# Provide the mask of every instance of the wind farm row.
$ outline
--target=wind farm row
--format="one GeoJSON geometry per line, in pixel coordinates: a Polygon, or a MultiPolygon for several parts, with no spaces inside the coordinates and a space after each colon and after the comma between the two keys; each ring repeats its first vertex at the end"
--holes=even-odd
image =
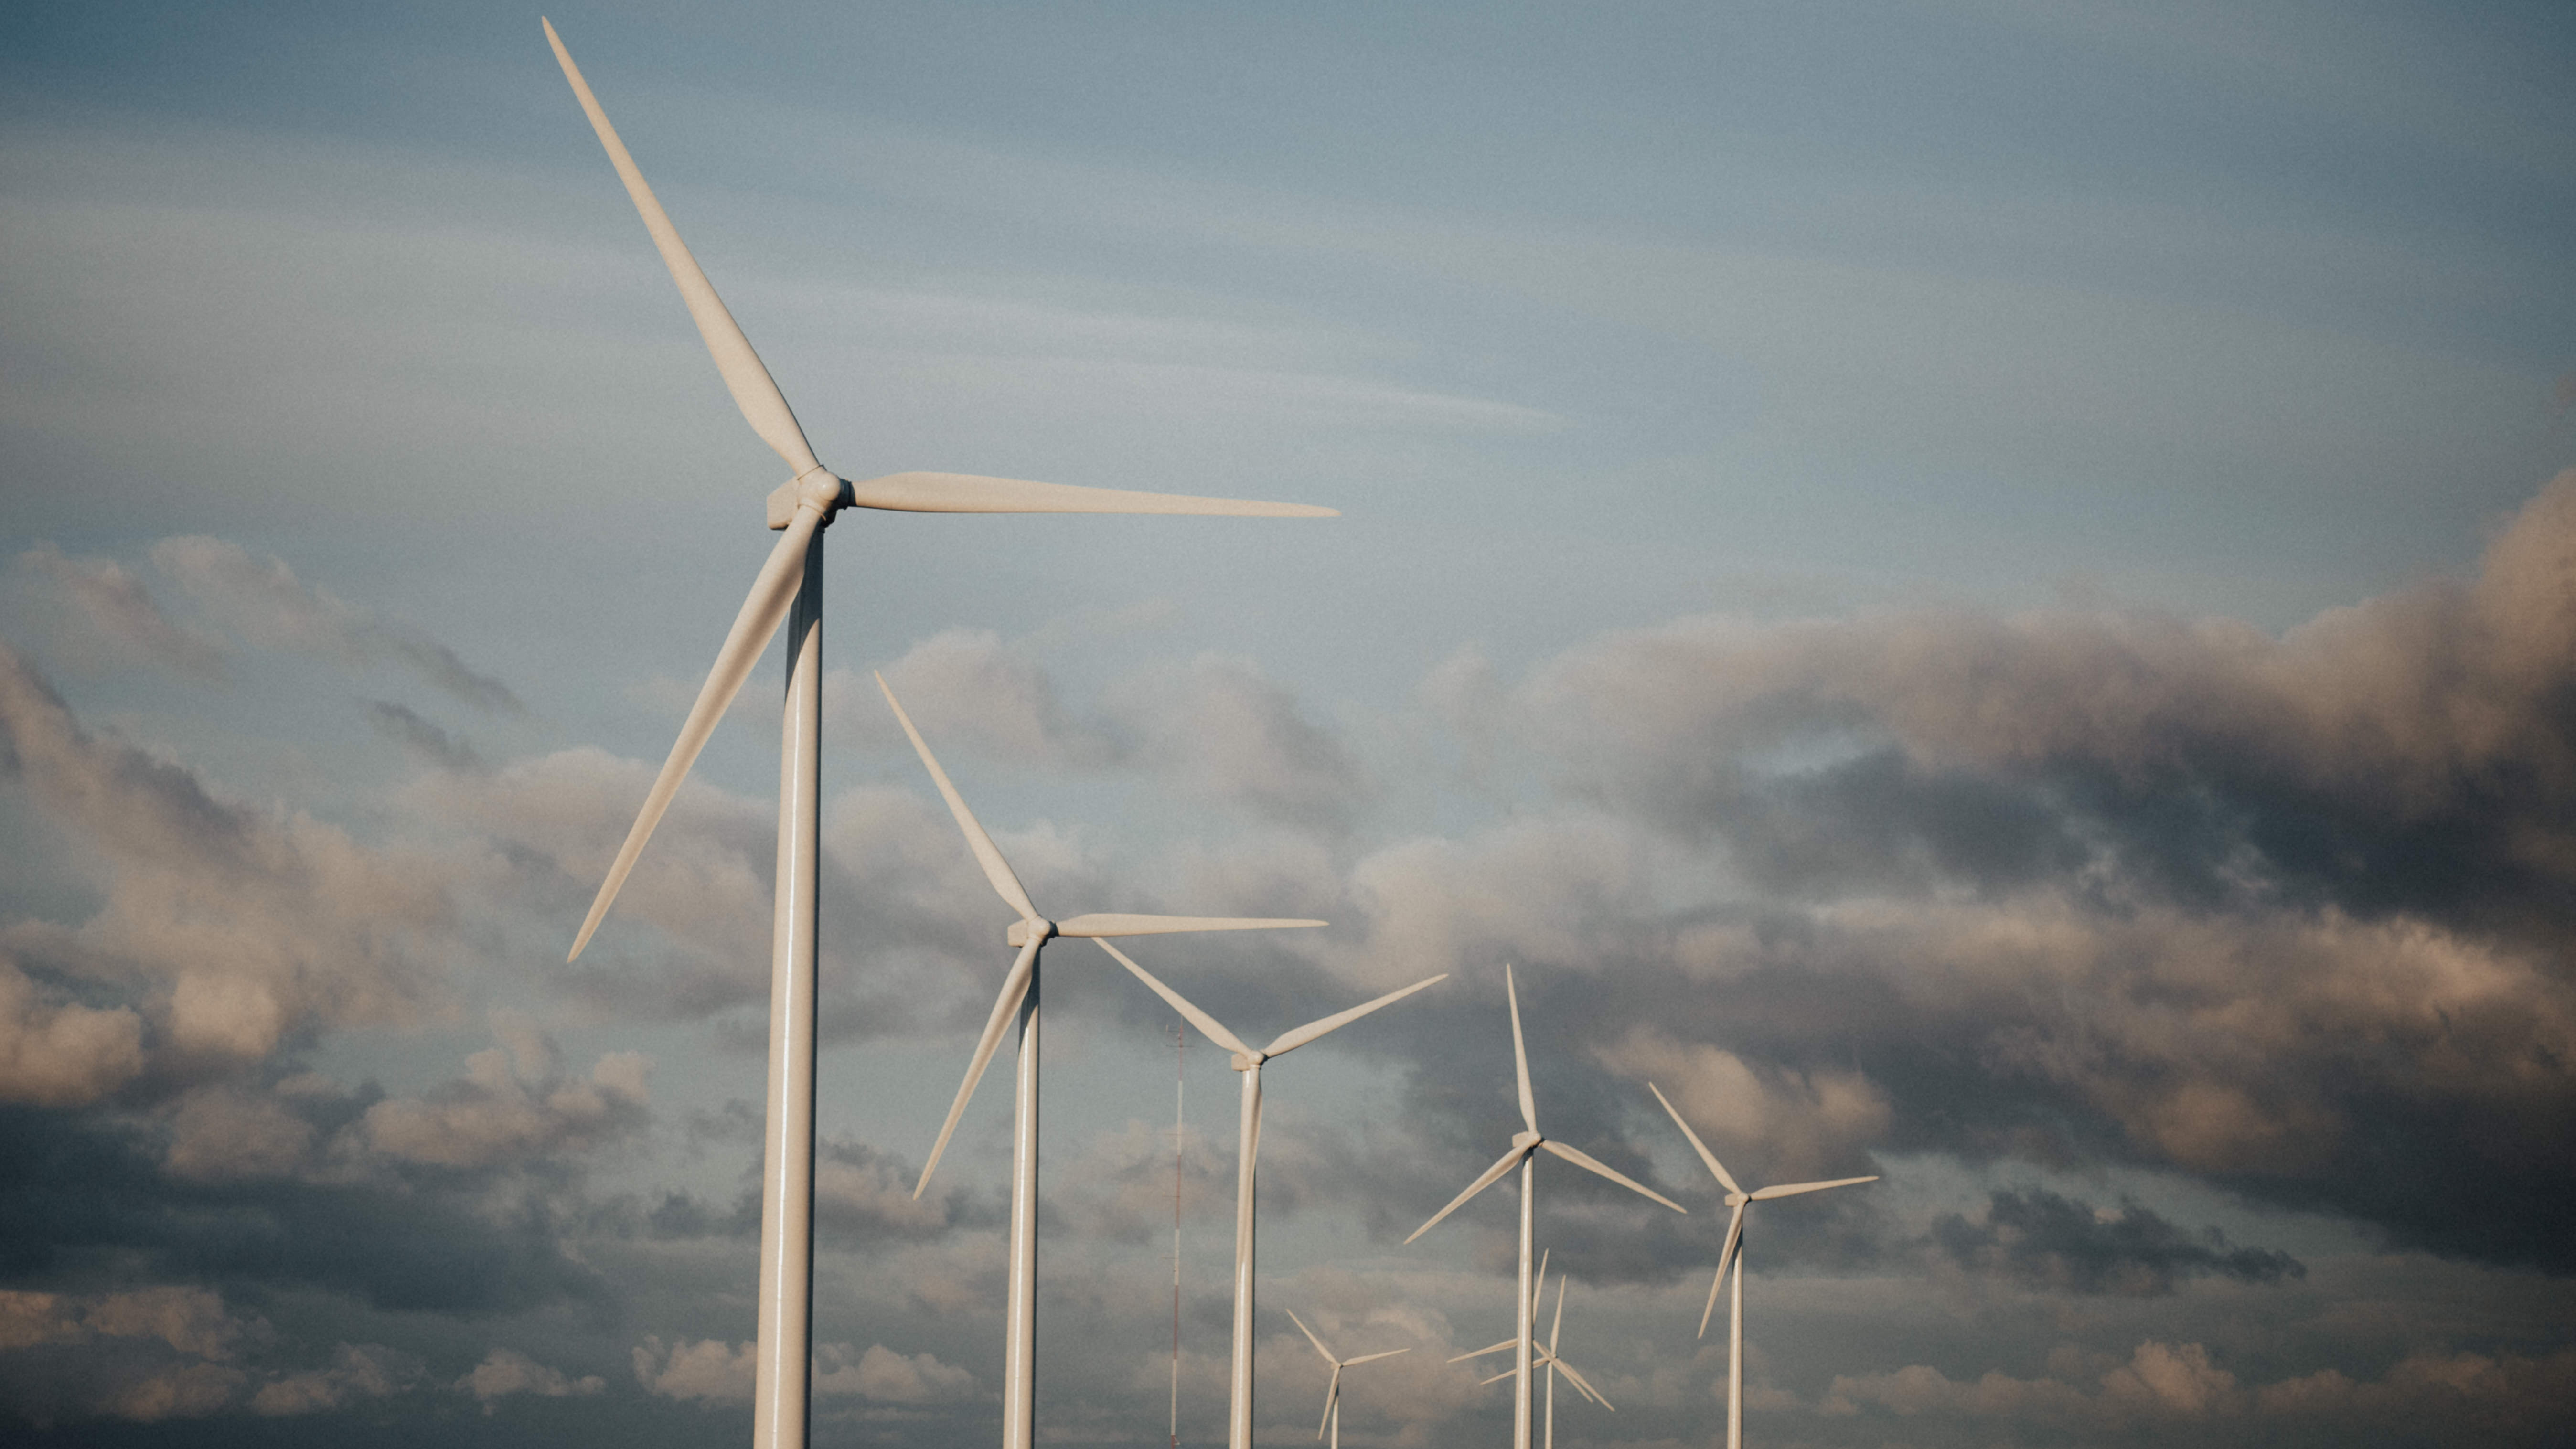
{"type": "MultiPolygon", "coordinates": [[[[852,483],[818,461],[784,395],[666,215],[553,26],[545,22],[547,41],[672,277],[742,416],[792,471],[766,499],[766,525],[779,533],[571,947],[573,959],[592,941],[660,819],[772,638],[787,628],[762,1194],[753,1438],[758,1449],[799,1449],[810,1439],[817,1011],[823,545],[826,528],[850,509],[974,513],[1099,513],[1325,517],[1335,510],[1307,505],[1133,492],[949,473],[901,472],[852,483]]],[[[1111,943],[1113,938],[1179,933],[1316,928],[1322,920],[1098,913],[1052,918],[1041,912],[882,676],[877,682],[991,887],[1011,913],[1003,941],[1014,953],[913,1193],[924,1193],[1004,1038],[1016,1037],[1001,1449],[1035,1449],[1040,1166],[1042,954],[1051,939],[1087,936],[1233,1059],[1241,1080],[1228,1419],[1229,1449],[1249,1449],[1253,1439],[1258,1164],[1265,1064],[1446,979],[1444,972],[1308,1023],[1255,1048],[1111,943]]],[[[1561,1376],[1588,1400],[1610,1408],[1597,1386],[1560,1356],[1565,1281],[1543,1345],[1535,1334],[1547,1260],[1534,1261],[1538,1156],[1546,1153],[1680,1214],[1685,1207],[1541,1130],[1514,977],[1505,969],[1520,1127],[1501,1156],[1405,1240],[1410,1244],[1518,1169],[1518,1259],[1512,1337],[1464,1358],[1511,1350],[1514,1388],[1514,1449],[1531,1449],[1535,1374],[1547,1373],[1545,1441],[1552,1447],[1555,1381],[1561,1376]]],[[[1743,1189],[1661,1092],[1651,1086],[1734,1210],[1699,1331],[1703,1336],[1732,1273],[1727,1444],[1741,1444],[1745,1210],[1754,1203],[1874,1180],[1854,1178],[1743,1189]]],[[[1338,1445],[1342,1373],[1407,1348],[1342,1358],[1300,1319],[1295,1322],[1332,1369],[1317,1435],[1338,1445]]]]}
{"type": "MultiPolygon", "coordinates": [[[[921,1197],[1012,1017],[1019,1020],[1018,1092],[1015,1098],[1004,1432],[1035,1433],[1034,1335],[1039,1187],[1035,1128],[1039,1117],[1038,956],[1049,934],[1087,935],[1212,1043],[1229,1051],[1240,1080],[1228,1409],[1228,1449],[1249,1449],[1253,1442],[1258,1164],[1263,1108],[1262,1067],[1269,1062],[1449,978],[1445,971],[1290,1030],[1257,1049],[1113,944],[1111,935],[1315,927],[1314,920],[1091,916],[1051,924],[1037,914],[998,846],[978,820],[881,674],[876,681],[996,893],[1020,915],[1006,938],[1020,948],[913,1193],[921,1197]]],[[[1544,1344],[1536,1339],[1536,1317],[1545,1288],[1546,1258],[1533,1265],[1537,1156],[1548,1152],[1680,1214],[1685,1207],[1540,1131],[1514,972],[1504,967],[1521,1129],[1503,1155],[1405,1240],[1409,1245],[1517,1169],[1520,1177],[1516,1331],[1512,1337],[1451,1362],[1513,1350],[1514,1366],[1484,1382],[1514,1381],[1514,1449],[1530,1449],[1534,1426],[1533,1374],[1546,1371],[1543,1449],[1553,1449],[1555,1379],[1561,1374],[1584,1396],[1608,1410],[1609,1400],[1558,1354],[1566,1279],[1559,1275],[1556,1314],[1544,1344]]],[[[1699,1332],[1704,1337],[1722,1288],[1733,1275],[1729,1336],[1727,1444],[1741,1445],[1743,1337],[1742,1269],[1746,1210],[1749,1204],[1877,1180],[1864,1177],[1743,1188],[1652,1082],[1647,1085],[1720,1186],[1732,1213],[1699,1332]]],[[[1332,1367],[1318,1436],[1338,1441],[1340,1379],[1345,1367],[1408,1351],[1403,1348],[1341,1359],[1291,1311],[1291,1319],[1332,1367]]]]}

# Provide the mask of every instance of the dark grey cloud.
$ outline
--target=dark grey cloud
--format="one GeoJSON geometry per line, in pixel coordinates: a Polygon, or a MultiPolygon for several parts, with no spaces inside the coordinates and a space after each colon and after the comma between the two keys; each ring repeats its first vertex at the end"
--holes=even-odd
{"type": "Polygon", "coordinates": [[[468,739],[444,729],[403,704],[379,700],[360,701],[371,726],[431,768],[449,771],[470,771],[483,769],[483,761],[468,739]]]}
{"type": "MultiPolygon", "coordinates": [[[[1590,1047],[1621,1074],[1692,1073],[1714,1112],[1794,1077],[1813,1105],[1837,1071],[1887,1108],[1853,1143],[2055,1162],[2124,1161],[2189,1172],[2253,1196],[2371,1223],[2396,1243],[2487,1259],[2576,1268],[2551,1208],[2576,1182],[2576,982],[2564,966],[2576,901],[2576,472],[2557,478],[2494,538],[2473,580],[2423,582],[2272,637],[2230,622],[2095,611],[1998,618],[1950,610],[1774,624],[1699,619],[1586,643],[1539,668],[1511,694],[1514,732],[1558,768],[1569,798],[1672,842],[1637,855],[1710,853],[1743,884],[1735,903],[1619,912],[1566,951],[1525,925],[1491,948],[1565,963],[1598,983],[1590,1047]]],[[[1568,893],[1534,865],[1489,855],[1466,881],[1410,881],[1413,914],[1430,888],[1528,919],[1568,893]]]]}
{"type": "Polygon", "coordinates": [[[2180,1280],[2209,1275],[2258,1285],[2305,1277],[2305,1265],[2283,1251],[2233,1245],[2216,1226],[2190,1232],[2131,1198],[2110,1210],[2034,1187],[1994,1191],[1986,1209],[1975,1217],[1946,1213],[1933,1224],[1929,1237],[1937,1252],[1970,1271],[1994,1273],[2045,1288],[2074,1293],[2149,1296],[2171,1293],[2180,1280]]]}
{"type": "Polygon", "coordinates": [[[1701,619],[1579,647],[1536,673],[1518,694],[1527,730],[1568,767],[1570,782],[1672,826],[1729,840],[1757,879],[1818,894],[1940,882],[1997,891],[2036,879],[2093,880],[2117,895],[2174,901],[2198,909],[2294,905],[2431,919],[2466,930],[2559,933],[2576,921],[2576,834],[2567,823],[2576,795],[2576,471],[2555,480],[2494,540],[2474,581],[2432,581],[2323,616],[2277,640],[2228,621],[2056,612],[2007,619],[1953,612],[1759,626],[1701,619]]]}
{"type": "Polygon", "coordinates": [[[30,1109],[0,1109],[0,1271],[19,1281],[78,1281],[117,1271],[161,1281],[231,1281],[330,1288],[383,1308],[472,1315],[518,1311],[549,1302],[603,1303],[609,1290],[598,1274],[563,1252],[559,1211],[540,1193],[491,1193],[491,1179],[431,1174],[347,1184],[280,1178],[205,1182],[164,1173],[157,1144],[132,1129],[30,1109]]]}

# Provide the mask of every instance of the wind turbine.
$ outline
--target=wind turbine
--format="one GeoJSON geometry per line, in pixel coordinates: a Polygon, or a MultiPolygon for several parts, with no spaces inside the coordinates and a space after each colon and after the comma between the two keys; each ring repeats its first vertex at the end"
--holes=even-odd
{"type": "Polygon", "coordinates": [[[1699,1333],[1703,1338],[1732,1261],[1734,1280],[1730,1312],[1730,1358],[1728,1402],[1728,1449],[1740,1449],[1743,1352],[1742,1231],[1746,1210],[1752,1202],[1776,1199],[1878,1180],[1876,1175],[1834,1180],[1768,1186],[1746,1193],[1652,1081],[1649,1087],[1726,1192],[1725,1200],[1734,1210],[1699,1333]]]}
{"type": "Polygon", "coordinates": [[[1331,516],[1331,509],[1086,488],[957,474],[905,472],[853,484],[820,465],[782,393],[673,226],[552,26],[541,19],[549,45],[652,238],[739,410],[752,428],[792,469],[792,478],[767,496],[767,525],[784,533],[765,561],[654,784],[604,880],[567,958],[576,960],[595,932],[694,761],[792,607],[783,726],[764,1160],[754,1444],[765,1449],[806,1444],[809,1401],[813,1128],[820,791],[819,775],[823,530],[841,509],[852,507],[918,512],[1066,512],[1331,516]]]}
{"type": "Polygon", "coordinates": [[[1329,1449],[1338,1449],[1338,1416],[1339,1388],[1343,1371],[1348,1367],[1408,1352],[1410,1347],[1345,1359],[1338,1358],[1311,1329],[1290,1310],[1289,1315],[1323,1358],[1332,1366],[1323,1415],[1317,1436],[1320,1440],[1330,1433],[1329,1449]]]}
{"type": "Polygon", "coordinates": [[[1261,1065],[1443,979],[1444,972],[1363,1004],[1286,1032],[1264,1049],[1254,1049],[1104,939],[1098,944],[1216,1044],[1233,1052],[1233,1068],[1242,1075],[1238,1144],[1238,1185],[1229,1428],[1229,1449],[1251,1449],[1253,1406],[1253,1338],[1256,1170],[1262,1107],[1261,1065]]]}
{"type": "Polygon", "coordinates": [[[1318,927],[1321,920],[1181,917],[1133,914],[1088,914],[1053,922],[1038,912],[992,839],[979,824],[880,674],[876,681],[931,776],[991,886],[1020,917],[1006,930],[1006,943],[1019,948],[974,1051],[962,1083],[925,1163],[914,1196],[919,1199],[1016,1011],[1019,1033],[1014,1115],[1010,1260],[1005,1358],[1004,1449],[1034,1449],[1034,1319],[1039,1108],[1040,1006],[1039,953],[1052,936],[1104,937],[1187,932],[1318,927]]]}
{"type": "MultiPolygon", "coordinates": [[[[1557,1376],[1561,1371],[1578,1391],[1611,1412],[1616,1410],[1574,1366],[1561,1360],[1559,1349],[1567,1275],[1560,1274],[1558,1298],[1549,1338],[1544,1348],[1537,1351],[1537,1358],[1548,1370],[1545,1398],[1545,1424],[1543,1449],[1552,1449],[1554,1388],[1557,1376]]],[[[1462,1362],[1513,1347],[1515,1340],[1508,1340],[1452,1359],[1448,1362],[1462,1362]]],[[[1507,1370],[1481,1382],[1490,1384],[1512,1376],[1514,1371],[1507,1370]]],[[[1545,1273],[1543,1257],[1539,1275],[1542,1293],[1545,1273]]]]}
{"type": "Polygon", "coordinates": [[[1509,1151],[1405,1241],[1412,1242],[1517,1166],[1521,1168],[1517,1316],[1520,1325],[1514,1368],[1518,1381],[1515,1391],[1514,1449],[1530,1449],[1533,1306],[1532,1260],[1534,1225],[1534,1154],[1542,1149],[1681,1213],[1687,1211],[1678,1204],[1620,1174],[1580,1151],[1545,1137],[1538,1128],[1512,969],[1506,964],[1507,996],[1510,1003],[1519,1106],[1525,1129],[1514,1135],[1509,1151]]]}

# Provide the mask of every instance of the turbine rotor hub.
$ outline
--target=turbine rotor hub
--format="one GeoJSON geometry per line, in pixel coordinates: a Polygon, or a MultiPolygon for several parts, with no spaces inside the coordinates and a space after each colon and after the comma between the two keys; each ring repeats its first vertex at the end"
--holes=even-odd
{"type": "Polygon", "coordinates": [[[818,464],[772,492],[766,499],[767,526],[774,531],[787,529],[799,507],[810,505],[819,512],[826,527],[839,509],[856,505],[853,486],[818,464]]]}

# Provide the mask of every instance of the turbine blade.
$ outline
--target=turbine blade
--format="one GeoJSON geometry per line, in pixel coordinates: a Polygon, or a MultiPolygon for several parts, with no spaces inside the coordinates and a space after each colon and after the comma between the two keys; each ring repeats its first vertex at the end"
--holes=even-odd
{"type": "Polygon", "coordinates": [[[851,484],[856,505],[884,510],[941,513],[1061,513],[1324,517],[1338,517],[1338,510],[1319,506],[1130,491],[936,472],[904,472],[851,484]]]}
{"type": "Polygon", "coordinates": [[[1339,1362],[1318,1336],[1294,1314],[1293,1310],[1289,1310],[1288,1315],[1314,1346],[1317,1352],[1330,1364],[1339,1362]]]}
{"type": "Polygon", "coordinates": [[[1515,1146],[1474,1181],[1460,1194],[1405,1240],[1408,1244],[1417,1239],[1447,1216],[1498,1180],[1532,1151],[1531,1146],[1515,1146]]]}
{"type": "Polygon", "coordinates": [[[1518,1339],[1514,1337],[1475,1351],[1450,1358],[1445,1362],[1458,1363],[1516,1347],[1518,1339]]]}
{"type": "Polygon", "coordinates": [[[1548,1350],[1552,1357],[1556,1353],[1561,1331],[1566,1285],[1566,1278],[1560,1274],[1559,1283],[1559,1290],[1548,1343],[1548,1350]]]}
{"type": "Polygon", "coordinates": [[[1853,1185],[1878,1180],[1876,1175],[1864,1177],[1773,1186],[1757,1190],[1748,1196],[1753,1200],[1769,1200],[1849,1185],[1853,1185]]]}
{"type": "Polygon", "coordinates": [[[1516,1376],[1517,1369],[1507,1369],[1500,1373],[1480,1381],[1480,1386],[1486,1386],[1516,1376]]]}
{"type": "Polygon", "coordinates": [[[1446,978],[1446,972],[1387,994],[1368,1002],[1287,1032],[1275,1040],[1267,1049],[1265,1055],[1275,1058],[1446,978]]]}
{"type": "Polygon", "coordinates": [[[1739,1193],[1743,1191],[1711,1151],[1687,1123],[1655,1084],[1649,1081],[1650,1089],[1684,1134],[1699,1156],[1721,1184],[1731,1193],[1739,1193]]]}
{"type": "Polygon", "coordinates": [[[765,561],[668,756],[596,896],[566,960],[577,959],[603,919],[690,768],[786,616],[801,587],[806,549],[820,518],[813,510],[800,509],[765,561]]]}
{"type": "Polygon", "coordinates": [[[1601,1395],[1577,1369],[1560,1359],[1551,1358],[1552,1367],[1565,1375],[1576,1387],[1605,1408],[1615,1412],[1615,1407],[1611,1405],[1605,1396],[1601,1395]]]}
{"type": "Polygon", "coordinates": [[[876,681],[929,772],[993,888],[1007,904],[1020,913],[1024,924],[1042,919],[999,850],[966,805],[884,679],[878,672],[876,681]]]}
{"type": "Polygon", "coordinates": [[[1188,932],[1310,928],[1328,925],[1324,920],[1275,918],[1215,918],[1115,913],[1080,915],[1056,924],[1054,934],[1098,938],[1188,932]]]}
{"type": "Polygon", "coordinates": [[[1721,1256],[1698,1335],[1704,1338],[1725,1280],[1729,1263],[1738,1243],[1746,1204],[1739,1201],[1735,1208],[1721,1252],[1721,1256]]]}
{"type": "Polygon", "coordinates": [[[1410,1352],[1411,1348],[1407,1347],[1360,1356],[1344,1362],[1343,1366],[1347,1367],[1410,1352]]]}
{"type": "Polygon", "coordinates": [[[1323,1418],[1319,1423],[1318,1438],[1322,1438],[1326,1429],[1330,1425],[1334,1410],[1337,1405],[1339,1383],[1343,1366],[1337,1362],[1334,1367],[1329,1381],[1323,1418]]]}
{"type": "Polygon", "coordinates": [[[1607,1401],[1599,1396],[1570,1366],[1552,1355],[1547,1361],[1552,1372],[1562,1372],[1566,1374],[1576,1391],[1588,1399],[1607,1406],[1607,1401]]]}
{"type": "Polygon", "coordinates": [[[1547,1139],[1538,1145],[1555,1155],[1626,1187],[1677,1212],[1687,1212],[1680,1205],[1613,1170],[1585,1154],[1562,1143],[1547,1139]]]}
{"type": "Polygon", "coordinates": [[[913,1196],[918,1201],[963,1113],[1028,988],[1043,937],[1024,944],[1007,975],[970,1062],[960,1088],[925,1164],[913,1196]]]}
{"type": "Polygon", "coordinates": [[[1143,968],[1104,938],[1095,938],[1097,944],[1170,1005],[1216,1045],[1249,1058],[1257,1055],[1214,1018],[1188,1001],[1143,968]]]}
{"type": "Polygon", "coordinates": [[[693,257],[633,161],[550,21],[542,21],[549,44],[663,259],[735,402],[751,428],[801,476],[820,466],[782,393],[693,257]]]}
{"type": "Polygon", "coordinates": [[[1527,1130],[1533,1134],[1539,1134],[1535,1116],[1534,1098],[1527,1064],[1526,1053],[1511,966],[1506,963],[1507,997],[1510,1002],[1519,1106],[1527,1130]]]}

